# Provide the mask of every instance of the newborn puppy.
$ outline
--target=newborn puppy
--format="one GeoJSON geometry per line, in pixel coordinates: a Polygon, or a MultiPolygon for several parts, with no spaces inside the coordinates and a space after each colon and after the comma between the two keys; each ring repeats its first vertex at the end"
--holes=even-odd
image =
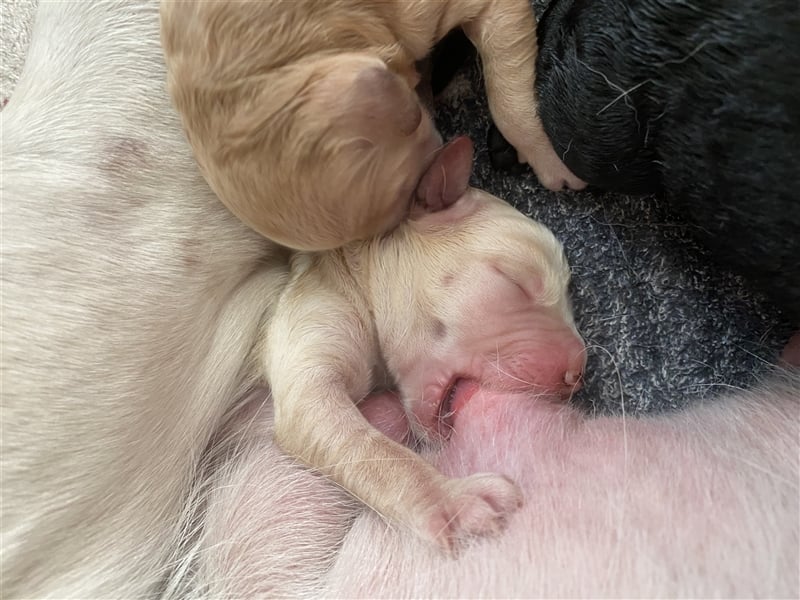
{"type": "Polygon", "coordinates": [[[536,50],[535,19],[527,0],[457,0],[430,2],[339,0],[322,2],[315,0],[241,2],[229,1],[164,1],[161,5],[161,35],[168,71],[169,90],[204,176],[225,205],[244,222],[267,238],[296,249],[315,250],[329,249],[390,230],[408,213],[416,185],[442,141],[414,91],[419,79],[415,66],[448,31],[461,25],[482,55],[491,110],[501,130],[533,167],[543,184],[552,189],[581,186],[556,156],[538,120],[533,87],[536,50]]]}
{"type": "Polygon", "coordinates": [[[355,406],[389,375],[396,385],[418,439],[441,439],[447,435],[451,413],[481,386],[502,390],[535,389],[546,394],[567,395],[579,384],[586,352],[574,324],[566,288],[571,274],[560,244],[548,230],[493,196],[467,186],[472,153],[454,145],[438,156],[422,183],[428,205],[446,174],[448,187],[465,191],[454,204],[438,212],[419,212],[389,235],[323,253],[298,253],[292,258],[289,282],[266,329],[263,344],[263,362],[274,400],[276,443],[290,454],[317,469],[383,515],[452,552],[466,536],[494,534],[504,528],[506,518],[520,506],[523,498],[515,483],[500,474],[480,473],[457,479],[447,478],[415,453],[374,429],[355,406]]]}
{"type": "Polygon", "coordinates": [[[793,322],[800,324],[800,175],[797,146],[800,141],[800,96],[796,93],[800,74],[800,13],[795,0],[712,0],[701,3],[664,2],[656,0],[553,0],[540,22],[536,85],[542,122],[559,156],[576,175],[592,185],[627,194],[655,193],[664,197],[699,227],[691,229],[721,263],[743,274],[771,297],[793,322]]]}

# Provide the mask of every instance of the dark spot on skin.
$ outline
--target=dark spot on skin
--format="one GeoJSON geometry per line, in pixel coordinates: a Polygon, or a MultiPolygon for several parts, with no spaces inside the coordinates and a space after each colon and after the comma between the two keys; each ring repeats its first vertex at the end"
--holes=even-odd
{"type": "Polygon", "coordinates": [[[116,177],[135,175],[148,166],[148,147],[144,142],[138,139],[129,137],[112,138],[104,147],[100,163],[100,169],[107,174],[116,177]]]}
{"type": "Polygon", "coordinates": [[[432,329],[434,334],[437,339],[443,339],[447,334],[447,328],[445,324],[439,319],[435,319],[433,325],[432,329]]]}
{"type": "Polygon", "coordinates": [[[442,277],[441,282],[442,287],[449,287],[451,286],[453,282],[454,276],[452,273],[447,273],[442,277]]]}
{"type": "Polygon", "coordinates": [[[9,98],[3,98],[1,103],[0,108],[5,108],[9,101],[9,98]]]}
{"type": "Polygon", "coordinates": [[[184,265],[191,270],[197,269],[201,264],[202,260],[200,254],[203,248],[203,245],[201,241],[195,238],[190,238],[182,241],[182,249],[181,258],[184,265]]]}

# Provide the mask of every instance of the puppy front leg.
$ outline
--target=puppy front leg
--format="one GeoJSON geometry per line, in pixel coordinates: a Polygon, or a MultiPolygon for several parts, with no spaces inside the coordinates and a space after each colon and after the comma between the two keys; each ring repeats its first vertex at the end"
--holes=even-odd
{"type": "Polygon", "coordinates": [[[372,363],[377,353],[371,329],[346,299],[317,280],[315,285],[288,286],[267,337],[266,366],[274,401],[275,440],[284,451],[324,474],[380,514],[449,551],[455,550],[459,541],[470,536],[495,534],[503,529],[508,516],[521,505],[521,491],[503,475],[479,474],[462,479],[449,480],[411,450],[391,440],[372,427],[353,403],[365,397],[369,390],[372,363]]]}
{"type": "Polygon", "coordinates": [[[478,50],[481,56],[490,110],[498,128],[507,140],[518,150],[520,161],[529,163],[541,183],[549,189],[558,191],[566,186],[572,189],[582,189],[586,184],[573,175],[555,152],[539,118],[534,87],[537,50],[536,21],[528,0],[489,0],[478,16],[463,25],[463,29],[478,50]]]}

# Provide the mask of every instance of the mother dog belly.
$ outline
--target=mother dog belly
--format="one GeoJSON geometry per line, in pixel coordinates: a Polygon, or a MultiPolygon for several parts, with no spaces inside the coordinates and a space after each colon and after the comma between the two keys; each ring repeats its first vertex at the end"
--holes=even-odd
{"type": "Polygon", "coordinates": [[[2,373],[3,583],[6,597],[139,596],[152,591],[176,539],[185,491],[196,461],[227,404],[244,384],[239,374],[261,313],[270,296],[270,249],[228,214],[203,183],[167,98],[156,3],[103,2],[99,3],[41,3],[26,65],[14,95],[3,115],[2,373]]]}
{"type": "Polygon", "coordinates": [[[226,532],[217,529],[201,553],[208,566],[219,553],[243,546],[218,544],[220,540],[251,542],[220,570],[218,561],[203,573],[214,597],[308,593],[326,597],[628,597],[664,596],[713,597],[796,597],[800,588],[798,573],[800,494],[798,454],[800,380],[787,378],[757,391],[737,393],[683,412],[642,418],[600,417],[589,419],[565,406],[527,397],[478,392],[458,415],[450,445],[430,456],[444,472],[456,476],[487,470],[502,470],[518,481],[525,493],[525,505],[509,522],[507,533],[495,541],[477,541],[452,561],[405,531],[394,529],[370,511],[361,513],[340,546],[335,524],[353,512],[337,490],[308,473],[290,468],[276,478],[275,463],[262,460],[271,444],[263,434],[257,456],[229,470],[223,490],[244,490],[255,481],[261,494],[243,503],[216,503],[208,522],[220,524],[225,516],[237,515],[235,526],[226,532]],[[264,520],[281,524],[277,531],[292,532],[291,536],[253,539],[264,520]],[[258,473],[258,463],[280,487],[270,487],[258,473]],[[309,510],[308,502],[317,503],[319,514],[309,510]]]}

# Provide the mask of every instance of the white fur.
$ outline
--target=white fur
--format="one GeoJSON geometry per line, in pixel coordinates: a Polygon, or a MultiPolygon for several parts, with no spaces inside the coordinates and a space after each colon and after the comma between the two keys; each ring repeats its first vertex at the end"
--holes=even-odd
{"type": "Polygon", "coordinates": [[[217,202],[198,172],[166,94],[163,61],[159,44],[157,3],[69,2],[42,3],[35,24],[28,59],[12,101],[3,112],[2,370],[3,594],[8,597],[136,597],[153,592],[179,534],[179,518],[194,466],[229,402],[249,386],[240,372],[275,283],[270,247],[238,222],[217,202]]]}

